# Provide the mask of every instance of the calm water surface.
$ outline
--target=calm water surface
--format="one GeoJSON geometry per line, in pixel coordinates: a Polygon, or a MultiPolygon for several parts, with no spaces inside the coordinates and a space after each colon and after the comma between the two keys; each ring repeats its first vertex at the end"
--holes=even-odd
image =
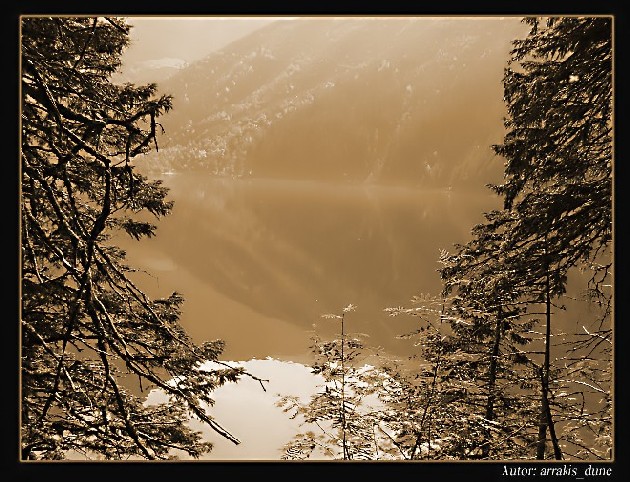
{"type": "Polygon", "coordinates": [[[338,328],[320,316],[324,313],[338,312],[351,302],[358,310],[347,317],[348,331],[369,334],[368,343],[394,354],[407,353],[409,343],[395,338],[413,328],[412,321],[387,316],[383,308],[409,304],[411,297],[419,293],[439,293],[438,256],[441,249],[451,249],[453,243],[468,241],[471,227],[482,220],[482,212],[498,207],[497,198],[489,192],[464,193],[453,190],[428,190],[376,185],[259,179],[231,179],[211,177],[198,172],[163,176],[175,206],[171,215],[159,221],[156,237],[138,242],[124,242],[131,265],[147,271],[134,278],[150,296],[166,296],[173,291],[181,292],[185,299],[181,322],[196,341],[220,338],[227,341],[226,358],[242,360],[271,356],[278,359],[304,361],[308,359],[311,329],[315,323],[320,334],[331,334],[338,328]]]}
{"type": "MultiPolygon", "coordinates": [[[[128,250],[129,264],[144,271],[136,273],[135,280],[150,297],[166,296],[177,290],[185,297],[181,322],[196,342],[221,338],[228,342],[222,359],[244,364],[254,374],[269,381],[266,392],[256,382],[246,378],[218,389],[210,413],[244,443],[236,446],[212,432],[208,427],[196,426],[216,448],[203,459],[249,459],[254,460],[279,459],[282,447],[301,427],[274,405],[279,393],[308,397],[321,381],[310,373],[310,336],[315,323],[319,334],[327,337],[338,331],[338,323],[321,318],[322,314],[338,312],[351,302],[359,308],[346,316],[346,331],[369,334],[366,342],[392,355],[404,357],[419,350],[408,341],[395,338],[414,329],[413,318],[387,316],[384,307],[409,306],[413,295],[439,292],[438,258],[440,250],[470,240],[470,228],[484,219],[482,213],[499,207],[500,201],[488,191],[427,190],[360,184],[216,178],[197,173],[163,176],[175,205],[172,214],[158,222],[157,237],[139,242],[114,240],[128,250]]],[[[590,312],[578,309],[560,312],[554,330],[562,328],[573,332],[592,322],[590,312]]],[[[149,400],[160,401],[161,394],[152,391],[149,400]]]]}

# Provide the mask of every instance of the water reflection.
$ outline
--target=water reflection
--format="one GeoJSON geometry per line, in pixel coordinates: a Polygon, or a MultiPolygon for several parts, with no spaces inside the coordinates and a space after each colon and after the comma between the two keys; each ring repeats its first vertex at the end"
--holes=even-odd
{"type": "MultiPolygon", "coordinates": [[[[229,431],[244,441],[239,447],[221,438],[204,425],[195,425],[215,446],[207,459],[277,460],[281,455],[280,449],[301,427],[274,405],[278,393],[308,397],[323,380],[310,373],[310,332],[316,322],[318,333],[326,338],[338,330],[338,324],[320,318],[323,313],[337,312],[351,302],[359,307],[346,317],[346,331],[370,334],[366,342],[401,358],[419,349],[407,341],[395,337],[414,328],[414,318],[390,318],[382,311],[387,306],[409,305],[410,297],[421,292],[438,293],[441,287],[437,271],[439,251],[469,240],[471,226],[483,220],[483,212],[497,208],[498,200],[489,193],[441,190],[429,191],[390,186],[253,179],[220,179],[191,173],[168,176],[166,183],[176,204],[172,214],[160,222],[156,237],[142,242],[120,242],[128,251],[130,264],[148,271],[134,277],[150,296],[165,296],[176,290],[186,298],[181,322],[196,341],[221,338],[228,342],[223,359],[240,360],[256,376],[271,380],[266,393],[251,378],[219,388],[214,394],[217,402],[210,412],[229,431]]],[[[566,299],[567,310],[554,310],[554,344],[561,344],[566,333],[593,329],[593,318],[582,302],[566,299]]],[[[577,293],[584,284],[583,275],[573,273],[568,292],[577,293]]],[[[159,392],[152,392],[148,402],[159,400],[159,392]]]]}
{"type": "Polygon", "coordinates": [[[223,338],[228,342],[226,355],[235,359],[271,356],[303,361],[308,353],[308,331],[321,314],[332,312],[351,302],[359,307],[352,321],[354,330],[369,334],[372,342],[394,353],[404,353],[408,346],[394,337],[406,330],[402,320],[387,318],[384,307],[406,304],[412,296],[421,292],[438,292],[440,287],[437,262],[439,250],[467,240],[472,225],[481,221],[483,212],[497,207],[497,199],[488,192],[463,193],[444,189],[431,191],[380,185],[256,179],[226,179],[188,173],[169,176],[165,181],[176,204],[172,214],[160,222],[156,238],[126,245],[132,265],[147,269],[154,277],[139,275],[139,281],[150,294],[161,297],[176,289],[186,298],[182,323],[196,340],[223,338]]]}
{"type": "MultiPolygon", "coordinates": [[[[249,372],[269,381],[265,383],[266,392],[258,382],[245,376],[237,383],[226,384],[213,392],[214,405],[208,408],[208,413],[218,421],[228,431],[241,440],[240,444],[236,445],[218,435],[206,425],[198,421],[191,420],[191,428],[202,432],[204,440],[212,441],[213,449],[209,454],[205,454],[201,459],[222,460],[281,460],[283,446],[301,429],[299,418],[292,419],[275,405],[279,393],[293,395],[306,403],[325,381],[321,376],[312,374],[309,367],[301,364],[270,359],[254,359],[243,362],[227,362],[234,366],[242,366],[249,372]]],[[[154,389],[149,395],[146,403],[152,404],[166,401],[164,393],[154,389]]],[[[216,368],[209,362],[206,367],[210,369],[216,368]]],[[[183,459],[185,454],[177,453],[183,459]]]]}

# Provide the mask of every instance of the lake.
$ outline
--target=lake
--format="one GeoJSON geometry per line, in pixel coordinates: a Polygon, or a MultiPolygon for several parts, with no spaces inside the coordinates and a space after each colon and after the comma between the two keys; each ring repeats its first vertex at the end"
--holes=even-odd
{"type": "Polygon", "coordinates": [[[222,178],[193,172],[162,176],[175,204],[172,214],[158,221],[157,237],[140,241],[121,241],[131,265],[146,271],[133,277],[149,296],[166,296],[175,290],[185,297],[181,322],[196,342],[220,338],[226,341],[225,358],[235,360],[270,357],[277,359],[303,362],[309,359],[310,333],[316,323],[318,333],[332,334],[338,327],[321,318],[322,314],[338,312],[350,303],[357,306],[356,312],[347,317],[347,330],[369,335],[368,343],[396,355],[408,354],[409,343],[395,338],[413,328],[413,321],[389,317],[383,310],[388,307],[409,306],[411,297],[423,293],[438,294],[441,287],[437,270],[440,250],[468,240],[471,227],[482,220],[482,212],[499,207],[499,199],[482,186],[476,193],[444,189],[431,190],[360,183],[343,183],[243,178],[222,178]]]}
{"type": "MultiPolygon", "coordinates": [[[[419,350],[408,341],[396,337],[415,328],[413,317],[389,317],[384,308],[409,305],[412,297],[423,293],[438,294],[441,288],[438,259],[440,251],[470,240],[470,228],[483,220],[483,213],[500,207],[500,200],[481,186],[477,192],[351,183],[214,177],[196,171],[162,176],[175,204],[172,214],[158,221],[157,236],[137,242],[117,235],[114,241],[127,250],[129,264],[141,270],[132,277],[150,297],[164,297],[177,290],[185,299],[180,322],[197,343],[219,338],[228,342],[222,359],[247,367],[253,374],[269,381],[265,392],[251,378],[219,388],[213,395],[216,403],[209,412],[244,443],[236,446],[200,424],[195,425],[216,447],[204,460],[278,460],[283,446],[301,427],[274,405],[279,393],[299,395],[306,401],[322,381],[310,373],[310,337],[316,324],[317,334],[328,338],[339,331],[339,324],[320,315],[339,312],[351,302],[358,309],[346,314],[345,331],[369,335],[363,342],[379,349],[382,354],[403,358],[419,350]]],[[[582,331],[582,325],[593,329],[593,314],[582,306],[568,311],[554,310],[554,332],[563,342],[562,332],[582,331]]],[[[150,392],[149,402],[163,399],[159,392],[150,392]]]]}

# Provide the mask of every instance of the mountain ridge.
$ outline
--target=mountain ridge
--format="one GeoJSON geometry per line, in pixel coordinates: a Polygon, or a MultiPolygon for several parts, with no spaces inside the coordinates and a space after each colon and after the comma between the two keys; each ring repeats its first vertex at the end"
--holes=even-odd
{"type": "Polygon", "coordinates": [[[490,145],[502,141],[504,108],[501,80],[512,40],[525,30],[517,18],[382,18],[303,18],[269,24],[180,70],[159,86],[161,91],[174,95],[175,108],[164,119],[159,153],[147,156],[147,168],[156,172],[199,170],[218,176],[357,181],[442,186],[480,184],[499,181],[503,164],[493,155],[490,145]]]}

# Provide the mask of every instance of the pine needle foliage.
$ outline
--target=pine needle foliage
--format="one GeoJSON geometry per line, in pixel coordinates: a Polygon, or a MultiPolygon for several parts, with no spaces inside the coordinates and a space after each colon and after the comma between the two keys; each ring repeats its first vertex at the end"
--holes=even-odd
{"type": "Polygon", "coordinates": [[[201,362],[218,359],[225,344],[213,340],[197,346],[178,323],[183,298],[178,292],[160,300],[149,299],[127,276],[134,269],[126,265],[125,252],[110,242],[114,233],[123,232],[137,240],[155,235],[156,226],[146,219],[168,216],[173,206],[162,183],[139,174],[134,167],[141,155],[158,146],[159,118],[172,108],[171,96],[157,96],[156,85],[117,85],[110,80],[121,64],[121,55],[129,42],[129,27],[123,18],[63,17],[23,17],[21,21],[21,198],[20,209],[21,245],[21,432],[22,459],[62,459],[74,452],[101,459],[166,459],[181,453],[197,458],[212,447],[185,423],[191,415],[205,422],[222,436],[239,443],[204,410],[216,386],[239,379],[243,369],[203,370],[201,362]],[[166,404],[146,405],[141,391],[158,387],[171,398],[166,404]]]}
{"type": "Polygon", "coordinates": [[[418,327],[414,332],[401,336],[412,340],[418,349],[407,364],[400,364],[387,373],[397,382],[396,389],[386,401],[390,411],[388,422],[394,431],[397,445],[407,459],[452,460],[502,459],[522,458],[534,441],[526,420],[532,417],[532,405],[522,397],[522,390],[530,388],[531,384],[521,351],[502,335],[508,321],[499,317],[499,329],[493,311],[469,310],[474,316],[466,316],[467,310],[457,311],[458,299],[441,296],[422,295],[413,298],[411,308],[400,307],[387,309],[391,316],[415,316],[418,320],[418,327]],[[502,331],[497,339],[497,329],[502,331]]]}
{"type": "Polygon", "coordinates": [[[350,304],[339,314],[326,314],[323,318],[339,323],[341,330],[338,338],[326,341],[314,334],[312,348],[314,359],[311,372],[324,378],[324,382],[319,391],[312,396],[308,402],[304,402],[293,396],[281,396],[276,404],[292,418],[298,417],[306,430],[299,433],[283,447],[284,459],[303,460],[315,455],[321,458],[340,460],[376,460],[385,455],[382,446],[382,435],[378,433],[378,411],[368,399],[375,391],[380,374],[374,367],[359,363],[365,360],[363,351],[365,347],[359,336],[346,333],[346,315],[355,310],[356,306],[350,304]]]}
{"type": "Polygon", "coordinates": [[[415,307],[388,310],[394,315],[402,313],[419,317],[420,328],[411,335],[419,349],[417,370],[402,374],[399,368],[391,374],[401,388],[391,393],[391,423],[397,424],[394,438],[405,458],[509,459],[530,458],[604,459],[610,452],[611,298],[610,281],[612,270],[612,18],[602,17],[524,18],[531,28],[526,38],[515,40],[504,78],[504,97],[507,109],[505,142],[492,147],[505,161],[504,183],[488,186],[503,198],[504,208],[486,213],[484,222],[472,228],[472,240],[441,256],[442,299],[423,296],[414,300],[415,307]],[[588,285],[592,331],[570,336],[557,329],[556,313],[566,307],[561,303],[567,292],[569,274],[576,269],[591,273],[588,285]],[[428,450],[430,445],[439,446],[439,450],[428,450]]]}
{"type": "MultiPolygon", "coordinates": [[[[556,393],[577,393],[577,386],[592,380],[593,371],[572,368],[584,356],[600,375],[598,386],[605,386],[604,392],[610,391],[611,352],[605,341],[611,338],[612,269],[613,127],[612,81],[613,77],[613,41],[611,17],[575,17],[524,18],[531,30],[526,37],[515,41],[504,77],[504,97],[508,114],[505,120],[506,134],[502,144],[494,146],[494,151],[505,159],[504,183],[490,187],[503,197],[505,210],[509,211],[513,221],[503,237],[502,249],[511,264],[517,267],[517,278],[522,286],[531,286],[531,293],[538,292],[540,298],[529,300],[546,306],[545,353],[541,364],[542,406],[551,405],[556,393]],[[555,365],[549,352],[553,334],[552,309],[555,301],[566,292],[568,276],[575,269],[591,275],[588,281],[588,299],[594,309],[588,311],[594,318],[586,323],[596,336],[588,336],[588,343],[563,344],[571,361],[564,364],[565,355],[561,352],[555,365]],[[594,342],[604,349],[591,351],[586,346],[594,342]],[[550,373],[555,369],[557,373],[555,382],[550,373]],[[585,380],[574,378],[578,374],[585,376],[585,380]]],[[[545,422],[549,430],[555,459],[563,458],[561,447],[554,439],[551,413],[548,409],[548,421],[542,421],[537,458],[545,458],[545,422]]],[[[568,406],[556,412],[563,419],[568,406]]],[[[579,458],[587,454],[580,448],[575,455],[579,458]]],[[[582,410],[579,419],[591,418],[582,410]]],[[[604,428],[610,418],[604,415],[602,422],[604,428]]],[[[610,407],[609,399],[603,404],[610,407]]]]}

